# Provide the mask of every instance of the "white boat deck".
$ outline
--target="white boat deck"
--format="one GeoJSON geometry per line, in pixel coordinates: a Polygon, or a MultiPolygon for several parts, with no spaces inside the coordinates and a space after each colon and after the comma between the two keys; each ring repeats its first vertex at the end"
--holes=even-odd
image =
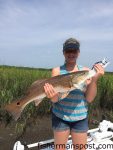
{"type": "MultiPolygon", "coordinates": [[[[100,123],[99,128],[95,128],[95,129],[88,130],[87,143],[85,146],[86,150],[113,150],[113,141],[111,140],[113,137],[113,123],[112,123],[109,121],[108,121],[105,120],[100,123]],[[112,131],[108,131],[108,128],[112,129],[110,130],[112,131]]],[[[33,147],[36,147],[42,150],[53,150],[54,148],[54,139],[50,139],[50,140],[43,141],[32,144],[26,145],[22,145],[20,141],[17,141],[14,145],[14,146],[13,150],[25,150],[25,146],[26,147],[31,150],[32,150],[33,147]]],[[[66,146],[66,149],[68,150],[72,150],[74,146],[78,146],[77,145],[73,145],[72,142],[71,136],[70,135],[66,146]]],[[[59,149],[59,146],[62,150],[62,146],[64,149],[64,145],[62,144],[63,145],[59,144],[61,145],[57,145],[59,149]]],[[[81,143],[80,147],[82,148],[83,146],[81,143]]]]}

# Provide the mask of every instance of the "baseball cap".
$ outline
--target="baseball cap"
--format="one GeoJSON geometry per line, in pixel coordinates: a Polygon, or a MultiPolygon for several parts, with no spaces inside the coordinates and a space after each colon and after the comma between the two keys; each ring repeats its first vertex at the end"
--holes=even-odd
{"type": "Polygon", "coordinates": [[[66,40],[63,45],[63,51],[70,50],[80,50],[79,47],[80,49],[80,45],[79,41],[74,38],[70,38],[66,40]]]}

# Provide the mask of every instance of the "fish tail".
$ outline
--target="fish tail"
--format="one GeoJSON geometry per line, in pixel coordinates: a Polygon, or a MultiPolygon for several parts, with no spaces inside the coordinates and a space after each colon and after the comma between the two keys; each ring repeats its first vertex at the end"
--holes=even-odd
{"type": "Polygon", "coordinates": [[[16,101],[12,102],[12,103],[5,106],[5,110],[9,113],[11,114],[15,121],[18,120],[18,119],[20,116],[23,109],[22,106],[21,106],[19,101],[15,102],[16,101]]]}

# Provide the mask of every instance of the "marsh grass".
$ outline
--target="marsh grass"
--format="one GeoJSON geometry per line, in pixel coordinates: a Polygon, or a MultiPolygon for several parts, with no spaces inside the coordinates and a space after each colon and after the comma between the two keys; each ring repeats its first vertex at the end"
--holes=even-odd
{"type": "Polygon", "coordinates": [[[105,73],[105,75],[100,78],[98,82],[97,95],[95,99],[89,106],[89,120],[92,120],[92,118],[94,119],[98,119],[98,121],[102,121],[100,120],[105,119],[112,121],[113,121],[113,73],[105,73]]]}
{"type": "MultiPolygon", "coordinates": [[[[4,110],[4,106],[7,104],[11,103],[12,101],[20,98],[24,96],[27,89],[33,82],[39,79],[43,79],[48,78],[51,76],[51,70],[49,69],[38,69],[30,68],[18,67],[0,66],[0,120],[1,122],[5,122],[7,124],[11,122],[12,121],[12,117],[4,110]]],[[[32,103],[28,105],[25,109],[22,114],[21,121],[22,119],[24,123],[20,123],[23,124],[24,124],[28,118],[29,119],[31,117],[37,116],[37,114],[40,115],[42,115],[48,112],[49,112],[50,108],[49,109],[50,105],[49,102],[47,105],[47,101],[46,101],[41,104],[41,108],[39,107],[34,107],[36,106],[32,103]]]]}
{"type": "MultiPolygon", "coordinates": [[[[12,117],[4,110],[4,106],[10,103],[14,100],[18,99],[25,95],[25,93],[27,89],[35,80],[48,78],[51,77],[51,69],[39,69],[20,67],[19,67],[0,66],[0,122],[3,122],[7,125],[13,121],[12,117]]],[[[93,118],[98,119],[96,118],[101,119],[101,115],[107,111],[107,115],[110,114],[109,116],[113,121],[113,73],[106,73],[98,82],[98,93],[94,101],[90,104],[89,105],[89,121],[93,118]]],[[[45,98],[39,105],[37,108],[34,104],[35,103],[29,103],[31,104],[27,105],[22,113],[21,117],[16,123],[15,127],[15,131],[18,133],[23,133],[28,125],[32,117],[36,119],[37,116],[42,116],[50,113],[51,107],[51,103],[49,99],[45,98]]]]}

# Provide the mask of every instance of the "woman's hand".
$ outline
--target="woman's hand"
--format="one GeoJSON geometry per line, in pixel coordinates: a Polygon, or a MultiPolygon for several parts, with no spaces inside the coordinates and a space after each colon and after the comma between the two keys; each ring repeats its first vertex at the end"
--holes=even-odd
{"type": "Polygon", "coordinates": [[[95,71],[96,69],[96,74],[93,78],[92,77],[93,81],[97,81],[99,77],[102,77],[100,76],[104,75],[104,69],[100,64],[95,64],[94,67],[95,71]]]}
{"type": "Polygon", "coordinates": [[[85,83],[87,86],[92,82],[95,81],[93,82],[97,82],[98,78],[102,76],[103,74],[104,76],[104,69],[100,64],[96,64],[95,63],[94,68],[96,71],[96,75],[94,77],[87,79],[85,83]]]}
{"type": "Polygon", "coordinates": [[[48,83],[45,83],[44,87],[45,93],[48,99],[49,97],[53,102],[57,102],[58,101],[59,93],[55,91],[52,85],[48,83]]]}

